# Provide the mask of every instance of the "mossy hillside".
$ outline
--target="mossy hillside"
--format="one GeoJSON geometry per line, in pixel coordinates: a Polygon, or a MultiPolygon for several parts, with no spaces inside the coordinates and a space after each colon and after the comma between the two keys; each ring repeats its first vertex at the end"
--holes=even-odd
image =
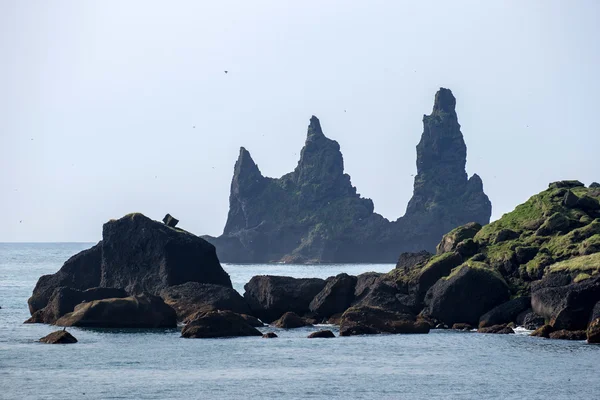
{"type": "Polygon", "coordinates": [[[556,263],[548,267],[547,273],[551,274],[558,273],[568,273],[575,277],[577,277],[582,274],[586,275],[589,277],[596,275],[600,273],[600,253],[594,253],[594,254],[575,257],[567,260],[556,263]]]}

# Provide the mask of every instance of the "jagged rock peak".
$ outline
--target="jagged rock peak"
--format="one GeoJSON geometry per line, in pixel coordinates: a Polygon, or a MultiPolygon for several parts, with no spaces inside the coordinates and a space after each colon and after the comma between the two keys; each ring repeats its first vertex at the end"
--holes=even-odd
{"type": "Polygon", "coordinates": [[[435,96],[434,104],[432,114],[441,111],[448,113],[455,112],[456,100],[450,89],[440,88],[435,96]]]}
{"type": "Polygon", "coordinates": [[[307,139],[325,137],[322,130],[319,119],[316,116],[312,115],[310,121],[307,133],[307,139]]]}

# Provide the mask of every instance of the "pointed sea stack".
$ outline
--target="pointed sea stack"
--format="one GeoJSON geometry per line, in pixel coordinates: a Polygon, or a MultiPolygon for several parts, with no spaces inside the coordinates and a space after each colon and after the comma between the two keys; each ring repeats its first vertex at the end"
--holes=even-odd
{"type": "Polygon", "coordinates": [[[352,185],[350,175],[344,173],[343,157],[338,142],[325,136],[318,118],[311,116],[306,139],[298,164],[294,171],[276,179],[264,177],[246,149],[242,148],[234,169],[230,195],[230,208],[223,235],[217,238],[204,237],[216,246],[220,259],[225,262],[395,262],[402,251],[433,251],[443,235],[454,227],[470,222],[488,224],[491,213],[491,204],[483,191],[481,179],[476,175],[468,179],[465,171],[466,148],[455,111],[456,101],[450,90],[442,88],[436,95],[432,114],[424,117],[424,131],[417,149],[417,175],[415,179],[413,199],[409,202],[405,216],[392,223],[375,212],[373,202],[360,196],[352,185]]]}

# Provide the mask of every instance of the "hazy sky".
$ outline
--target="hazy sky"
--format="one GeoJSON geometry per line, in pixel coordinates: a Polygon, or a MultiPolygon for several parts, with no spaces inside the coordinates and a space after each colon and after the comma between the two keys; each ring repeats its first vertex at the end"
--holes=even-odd
{"type": "Polygon", "coordinates": [[[403,215],[412,191],[416,154],[424,114],[431,111],[435,91],[441,86],[451,88],[457,99],[457,112],[468,149],[467,173],[478,173],[492,202],[494,220],[558,179],[600,180],[600,42],[600,1],[281,1],[5,1],[0,1],[0,186],[0,241],[99,241],[103,222],[136,210],[158,220],[168,212],[180,219],[180,226],[198,234],[221,234],[226,220],[230,182],[240,145],[247,148],[265,176],[278,177],[295,168],[311,114],[319,117],[326,135],[340,142],[347,172],[361,195],[374,199],[375,210],[391,220],[403,215]]]}

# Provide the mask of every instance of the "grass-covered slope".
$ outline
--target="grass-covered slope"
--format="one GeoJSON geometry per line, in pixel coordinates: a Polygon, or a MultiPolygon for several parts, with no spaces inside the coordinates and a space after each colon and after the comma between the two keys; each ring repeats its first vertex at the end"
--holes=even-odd
{"type": "Polygon", "coordinates": [[[577,181],[561,181],[550,184],[548,189],[534,196],[498,220],[483,227],[473,224],[458,227],[445,235],[437,249],[438,255],[411,268],[393,270],[389,276],[397,282],[409,286],[420,285],[419,290],[422,294],[438,279],[450,276],[465,265],[485,269],[503,278],[509,286],[513,296],[529,294],[530,283],[552,274],[566,274],[574,281],[578,282],[600,274],[600,188],[595,183],[587,187],[577,181]]]}

